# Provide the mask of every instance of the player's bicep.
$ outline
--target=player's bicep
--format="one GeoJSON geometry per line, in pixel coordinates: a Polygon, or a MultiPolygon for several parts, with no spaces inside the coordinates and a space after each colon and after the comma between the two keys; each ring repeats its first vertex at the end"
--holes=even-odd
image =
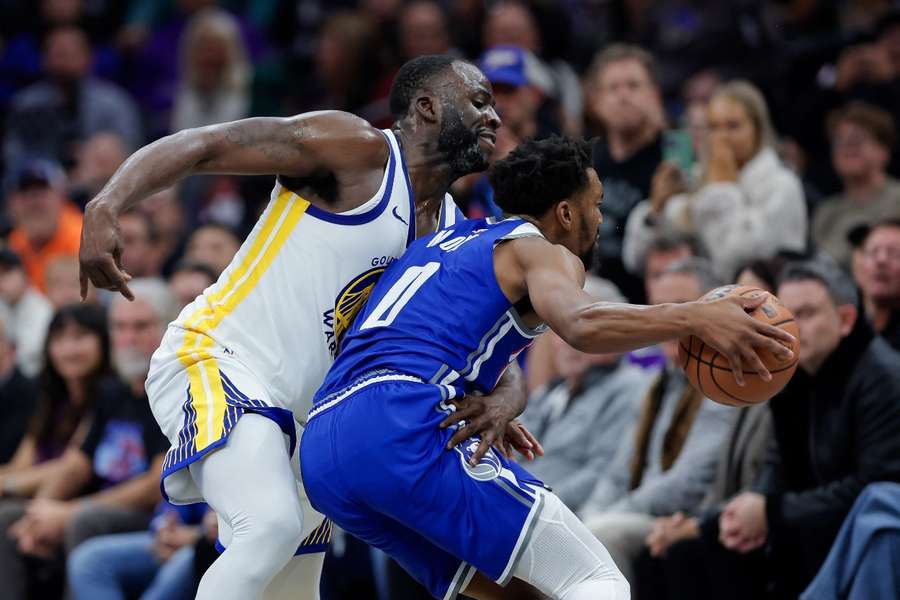
{"type": "Polygon", "coordinates": [[[573,256],[557,247],[552,247],[551,251],[532,253],[523,264],[525,283],[532,306],[539,317],[565,340],[573,335],[572,329],[582,308],[592,302],[590,296],[583,291],[584,277],[584,269],[575,260],[573,256]]]}
{"type": "Polygon", "coordinates": [[[338,171],[344,168],[353,169],[370,163],[374,165],[386,159],[389,149],[381,133],[359,117],[335,111],[304,114],[286,118],[260,117],[245,119],[181,133],[189,136],[193,131],[202,136],[203,158],[198,162],[197,171],[207,173],[264,174],[278,174],[302,178],[321,170],[338,171]]]}

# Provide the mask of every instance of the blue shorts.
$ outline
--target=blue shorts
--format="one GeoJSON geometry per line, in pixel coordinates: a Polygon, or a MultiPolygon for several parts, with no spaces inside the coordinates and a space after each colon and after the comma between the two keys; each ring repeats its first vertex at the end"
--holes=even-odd
{"type": "Polygon", "coordinates": [[[436,598],[455,598],[478,570],[503,586],[509,581],[543,503],[543,484],[517,465],[491,449],[476,468],[467,463],[477,440],[471,439],[449,452],[444,447],[454,431],[437,428],[447,413],[442,408],[441,389],[434,384],[389,380],[365,386],[310,419],[301,442],[301,464],[305,486],[313,507],[328,516],[342,529],[389,554],[436,598]]]}

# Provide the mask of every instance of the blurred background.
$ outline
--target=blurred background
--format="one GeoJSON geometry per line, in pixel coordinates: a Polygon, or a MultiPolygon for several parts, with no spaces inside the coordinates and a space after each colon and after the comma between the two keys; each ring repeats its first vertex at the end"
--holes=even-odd
{"type": "MultiPolygon", "coordinates": [[[[383,128],[392,126],[387,93],[400,64],[422,54],[450,53],[479,65],[492,83],[501,120],[495,161],[524,139],[560,133],[592,140],[593,162],[606,190],[593,293],[607,300],[652,303],[693,300],[719,283],[742,281],[792,298],[804,341],[799,375],[784,394],[827,415],[760,408],[715,407],[677,381],[673,348],[650,348],[624,356],[582,356],[548,333],[523,360],[533,401],[523,417],[549,450],[533,467],[608,546],[640,598],[796,598],[819,572],[814,597],[900,598],[896,589],[857,588],[861,581],[881,581],[899,547],[893,538],[857,580],[828,571],[828,550],[857,531],[846,517],[868,483],[899,479],[900,384],[872,393],[864,382],[893,380],[900,363],[900,291],[900,156],[896,129],[900,111],[900,4],[887,0],[412,0],[0,0],[0,407],[0,598],[187,598],[214,555],[215,521],[202,506],[179,510],[159,502],[158,466],[167,446],[146,407],[142,382],[166,324],[222,273],[267,202],[273,177],[195,176],[148,199],[121,219],[124,268],[140,282],[134,304],[94,291],[79,305],[78,252],[83,208],[134,150],[174,131],[248,117],[331,109],[350,111],[383,128]],[[709,564],[728,576],[701,579],[709,564]],[[821,306],[803,283],[821,286],[821,306]]],[[[326,565],[323,598],[426,598],[392,562],[337,530],[326,565]]],[[[478,173],[455,182],[452,195],[469,218],[500,214],[486,177],[478,173]]],[[[860,499],[886,499],[888,530],[900,532],[900,491],[871,487],[860,499]]]]}

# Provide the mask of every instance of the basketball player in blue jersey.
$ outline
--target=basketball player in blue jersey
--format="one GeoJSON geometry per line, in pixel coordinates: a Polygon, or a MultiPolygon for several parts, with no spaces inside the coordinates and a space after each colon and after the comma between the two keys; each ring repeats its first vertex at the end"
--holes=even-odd
{"type": "MultiPolygon", "coordinates": [[[[330,111],[283,118],[256,118],[179,132],[147,146],[130,157],[86,208],[80,255],[82,295],[88,283],[132,297],[120,260],[122,245],[117,221],[120,214],[149,195],[189,175],[201,173],[278,174],[271,201],[230,265],[169,327],[154,357],[146,387],[154,415],[172,444],[163,469],[162,493],[175,504],[204,500],[217,512],[223,553],[202,578],[198,599],[317,598],[323,552],[330,537],[330,523],[310,508],[301,484],[295,449],[314,395],[338,350],[341,337],[386,265],[400,256],[412,239],[452,223],[457,211],[446,191],[457,177],[486,169],[499,124],[489,83],[475,66],[448,56],[426,56],[402,66],[391,90],[391,105],[398,122],[392,130],[379,131],[352,114],[330,111]]],[[[472,422],[491,443],[509,434],[526,452],[537,447],[520,429],[506,426],[525,406],[521,380],[514,377],[492,398],[470,398],[468,409],[479,414],[472,422]]]]}
{"type": "MultiPolygon", "coordinates": [[[[525,470],[492,449],[480,461],[471,455],[482,442],[474,437],[454,446],[449,432],[436,426],[453,413],[456,399],[470,393],[490,393],[506,367],[547,325],[578,350],[595,353],[623,352],[690,334],[699,336],[730,358],[739,379],[742,365],[766,372],[754,348],[791,355],[777,340],[792,341],[790,336],[745,314],[764,300],[738,298],[653,307],[598,303],[583,291],[584,261],[593,251],[601,218],[602,186],[591,164],[587,143],[558,138],[526,142],[494,166],[491,176],[497,202],[512,219],[466,221],[414,243],[382,276],[345,339],[342,351],[316,395],[300,451],[306,486],[313,505],[345,530],[390,554],[437,598],[451,599],[462,593],[477,598],[496,598],[490,586],[520,579],[553,598],[568,600],[616,600],[630,597],[628,585],[602,546],[561,501],[525,470]]],[[[600,432],[596,435],[620,436],[622,432],[600,432]]]]}

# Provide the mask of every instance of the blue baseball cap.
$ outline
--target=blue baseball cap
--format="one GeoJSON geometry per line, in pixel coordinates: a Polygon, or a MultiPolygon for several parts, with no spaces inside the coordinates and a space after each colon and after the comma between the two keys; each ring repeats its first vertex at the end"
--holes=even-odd
{"type": "Polygon", "coordinates": [[[528,61],[528,54],[526,50],[515,46],[498,46],[488,50],[482,54],[479,63],[480,68],[488,80],[493,84],[502,84],[519,87],[529,84],[527,59],[528,61]]]}
{"type": "Polygon", "coordinates": [[[33,187],[54,187],[65,184],[65,173],[60,165],[51,159],[41,158],[29,158],[23,160],[11,170],[6,179],[5,187],[8,192],[24,190],[33,187]]]}

